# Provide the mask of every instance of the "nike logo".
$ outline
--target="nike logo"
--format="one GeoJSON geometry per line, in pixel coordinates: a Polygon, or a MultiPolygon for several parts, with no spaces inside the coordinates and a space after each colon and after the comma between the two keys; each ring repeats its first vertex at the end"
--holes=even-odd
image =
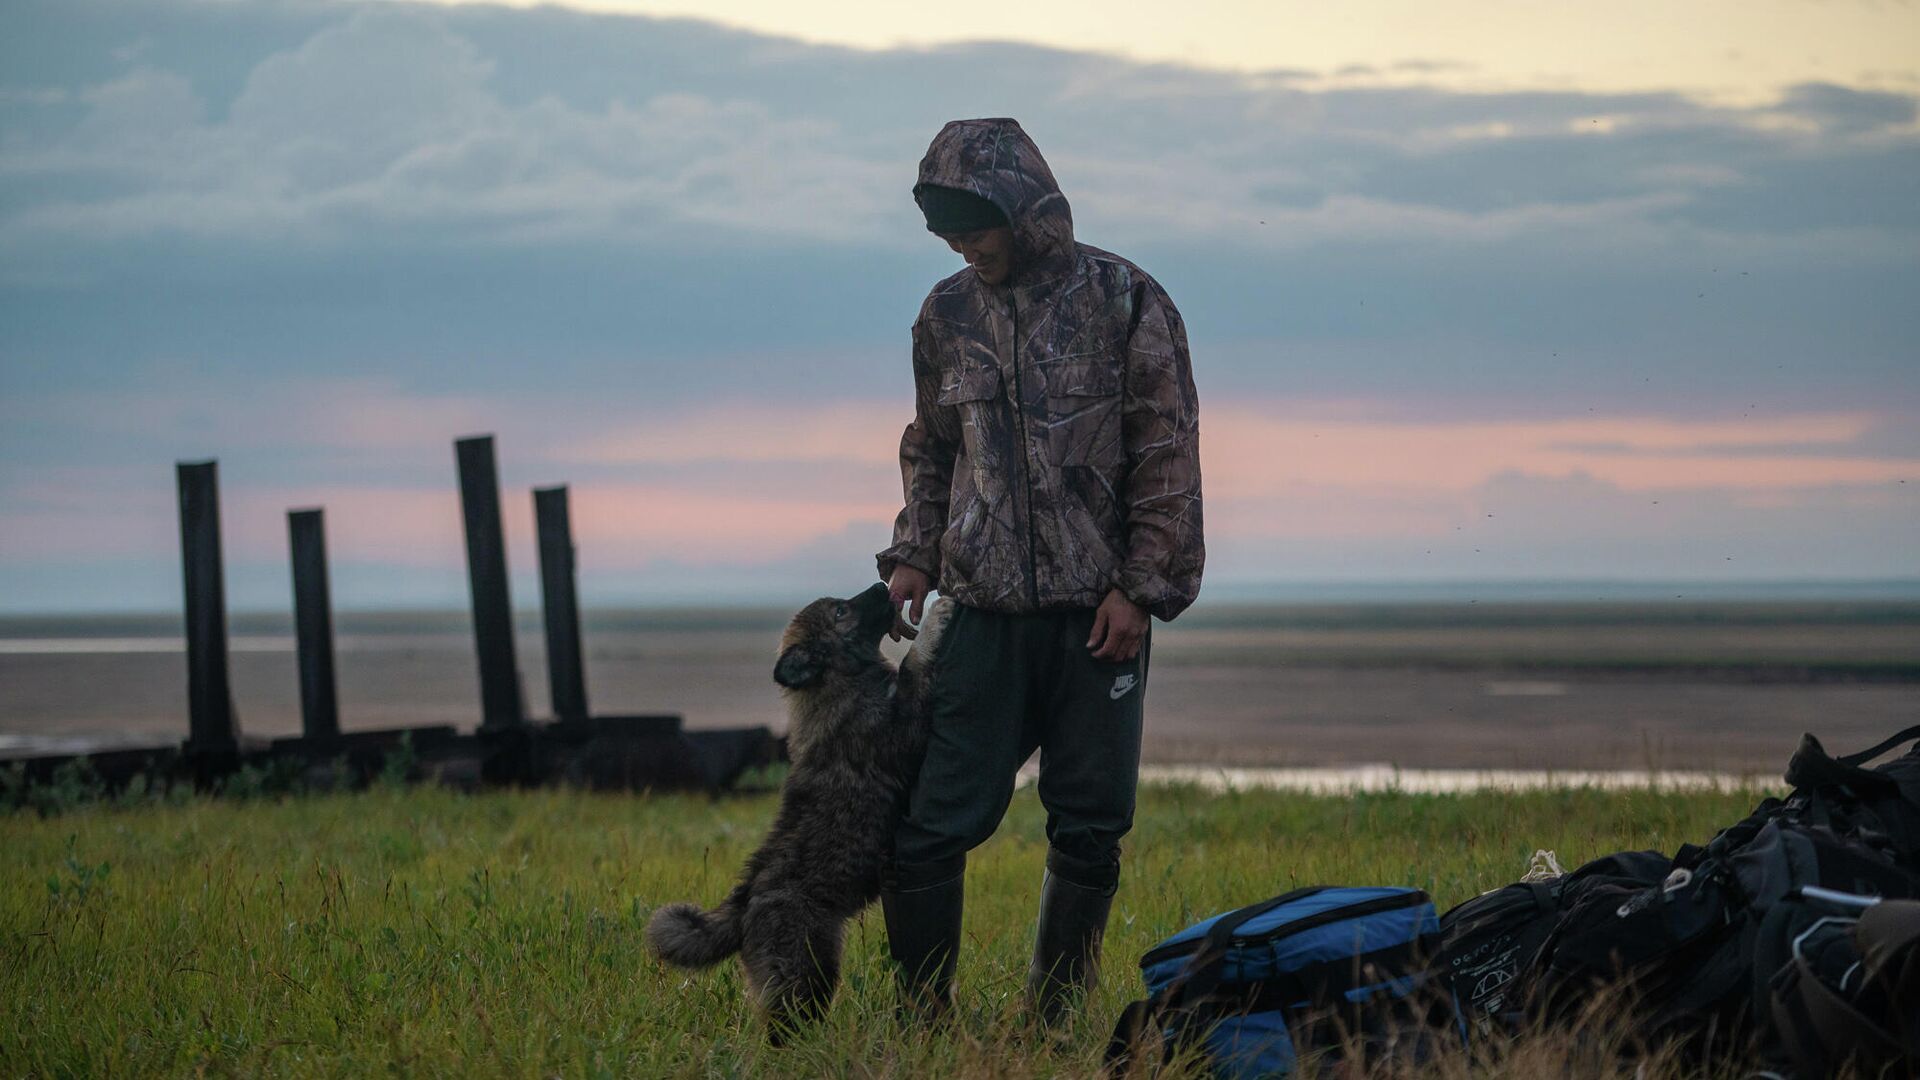
{"type": "Polygon", "coordinates": [[[1130,674],[1117,677],[1110,691],[1110,699],[1118,700],[1132,690],[1136,684],[1136,676],[1130,674]]]}

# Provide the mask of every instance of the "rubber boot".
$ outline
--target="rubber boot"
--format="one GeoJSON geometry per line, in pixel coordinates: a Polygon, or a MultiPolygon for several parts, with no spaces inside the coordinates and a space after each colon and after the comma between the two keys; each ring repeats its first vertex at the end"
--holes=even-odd
{"type": "Polygon", "coordinates": [[[903,1017],[909,1020],[941,1021],[951,1014],[953,978],[960,944],[964,893],[964,856],[947,863],[908,867],[890,866],[883,875],[881,901],[891,957],[896,966],[896,977],[903,1017]]]}
{"type": "Polygon", "coordinates": [[[1092,866],[1050,848],[1044,880],[1034,951],[1027,987],[1029,1002],[1045,1027],[1057,1026],[1077,999],[1083,999],[1096,982],[1100,947],[1117,884],[1117,868],[1092,866]]]}

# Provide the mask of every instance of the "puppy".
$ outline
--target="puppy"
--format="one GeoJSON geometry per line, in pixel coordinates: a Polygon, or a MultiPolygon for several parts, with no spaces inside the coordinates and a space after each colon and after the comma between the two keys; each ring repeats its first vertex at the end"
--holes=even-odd
{"type": "Polygon", "coordinates": [[[845,922],[878,897],[882,865],[924,752],[929,720],[930,661],[951,610],[948,600],[935,603],[897,674],[878,647],[897,615],[884,585],[877,584],[849,601],[825,597],[804,607],[788,624],[774,670],[789,712],[788,746],[791,763],[773,824],[758,849],[748,859],[739,883],[718,906],[705,912],[693,903],[673,903],[655,912],[646,931],[651,950],[668,963],[691,968],[707,967],[739,952],[751,993],[769,1020],[769,1038],[777,1043],[795,1024],[817,1017],[827,1006],[837,985],[845,922]]]}

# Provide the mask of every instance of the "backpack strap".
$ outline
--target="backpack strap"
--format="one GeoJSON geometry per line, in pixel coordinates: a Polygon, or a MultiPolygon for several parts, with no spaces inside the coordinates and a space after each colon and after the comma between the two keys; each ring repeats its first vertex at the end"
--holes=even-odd
{"type": "Polygon", "coordinates": [[[1103,1055],[1100,1076],[1107,1077],[1123,1075],[1131,1063],[1134,1049],[1146,1033],[1153,1028],[1159,1010],[1157,997],[1131,1001],[1122,1009],[1103,1055]]]}
{"type": "Polygon", "coordinates": [[[1785,1046],[1799,1068],[1811,1075],[1831,1075],[1845,1060],[1856,1057],[1866,1064],[1903,1061],[1907,1057],[1897,1039],[1820,980],[1803,957],[1796,957],[1774,982],[1774,1016],[1785,1046]]]}
{"type": "Polygon", "coordinates": [[[1786,974],[1792,963],[1792,926],[1804,910],[1803,906],[1789,900],[1774,905],[1760,919],[1751,950],[1751,972],[1750,1015],[1756,1031],[1776,1030],[1784,1043],[1794,1029],[1783,1023],[1774,1023],[1775,1010],[1780,1007],[1774,1000],[1775,984],[1791,977],[1786,974]]]}

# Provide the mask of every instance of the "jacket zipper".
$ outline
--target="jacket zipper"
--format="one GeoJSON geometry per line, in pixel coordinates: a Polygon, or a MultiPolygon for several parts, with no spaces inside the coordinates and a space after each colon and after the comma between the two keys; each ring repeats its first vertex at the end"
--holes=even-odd
{"type": "Polygon", "coordinates": [[[1012,329],[1010,349],[1015,378],[1014,419],[1020,430],[1023,455],[1022,468],[1027,500],[1027,566],[1030,600],[1033,609],[1039,610],[1036,545],[1034,534],[1034,516],[1031,450],[1025,413],[1023,376],[1018,354],[1019,326],[1017,298],[1010,286],[1008,296],[1012,329]]]}
{"type": "MultiPolygon", "coordinates": [[[[1390,895],[1331,908],[1261,934],[1241,938],[1234,934],[1240,944],[1270,944],[1333,923],[1404,908],[1416,907],[1430,899],[1424,891],[1415,890],[1410,892],[1390,895]]],[[[1144,969],[1167,960],[1199,951],[1206,943],[1206,935],[1202,935],[1174,945],[1155,948],[1141,957],[1140,966],[1144,969]]]]}

